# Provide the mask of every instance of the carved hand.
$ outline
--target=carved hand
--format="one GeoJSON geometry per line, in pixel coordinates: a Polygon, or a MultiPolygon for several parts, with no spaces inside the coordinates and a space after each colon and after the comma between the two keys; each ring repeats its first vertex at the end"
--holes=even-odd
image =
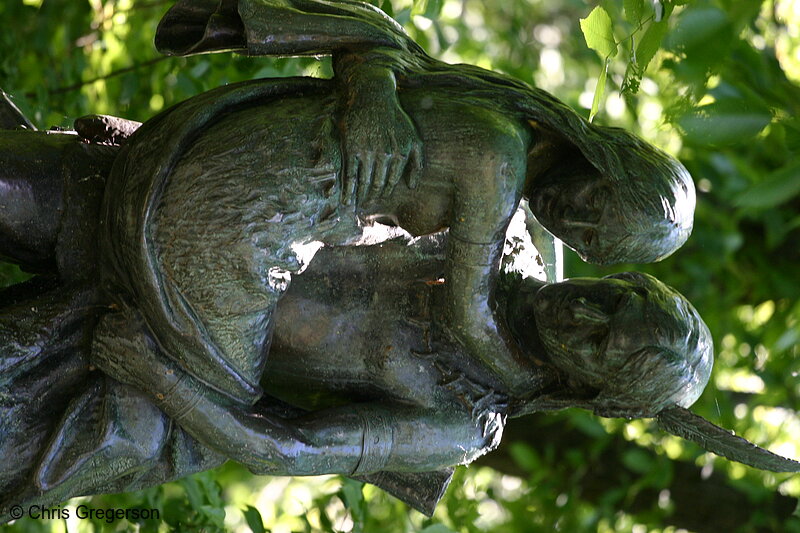
{"type": "Polygon", "coordinates": [[[340,120],[345,166],[344,173],[342,203],[349,205],[356,201],[361,202],[390,195],[405,174],[409,188],[416,188],[422,167],[422,146],[415,125],[401,107],[396,92],[396,85],[393,74],[388,68],[361,64],[347,69],[346,85],[342,90],[346,95],[340,120]]]}
{"type": "Polygon", "coordinates": [[[116,380],[134,387],[150,395],[155,395],[162,392],[176,380],[175,364],[168,360],[140,328],[132,327],[127,315],[106,315],[99,325],[92,350],[91,363],[106,374],[116,380]],[[127,330],[131,333],[125,336],[105,335],[107,331],[127,330]]]}
{"type": "Polygon", "coordinates": [[[486,298],[475,296],[466,308],[459,309],[451,308],[445,318],[445,327],[449,335],[471,355],[492,373],[505,387],[506,391],[515,396],[523,396],[531,389],[535,376],[533,365],[516,345],[506,327],[489,308],[486,298]]]}

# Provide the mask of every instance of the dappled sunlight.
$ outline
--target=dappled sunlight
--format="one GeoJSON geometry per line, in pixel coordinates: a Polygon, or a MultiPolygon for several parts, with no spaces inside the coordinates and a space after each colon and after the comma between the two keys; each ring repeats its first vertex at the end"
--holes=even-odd
{"type": "Polygon", "coordinates": [[[563,83],[564,79],[563,61],[560,52],[556,49],[550,48],[546,48],[541,52],[540,59],[541,70],[537,79],[538,85],[542,87],[556,87],[563,83]]]}
{"type": "Polygon", "coordinates": [[[769,300],[757,306],[747,305],[739,307],[736,311],[739,319],[750,332],[763,326],[773,315],[775,311],[775,301],[769,300]]]}
{"type": "Polygon", "coordinates": [[[233,483],[226,486],[226,528],[230,531],[250,531],[242,511],[248,506],[254,507],[260,514],[266,529],[273,532],[286,533],[305,529],[310,526],[313,530],[324,529],[322,524],[329,523],[334,525],[336,531],[346,532],[353,529],[353,521],[350,513],[336,495],[341,490],[342,482],[338,476],[321,476],[309,478],[288,478],[262,476],[253,478],[247,483],[233,483]],[[327,503],[321,506],[322,501],[327,503]]]}
{"type": "Polygon", "coordinates": [[[762,379],[750,371],[744,370],[737,370],[735,371],[718,371],[715,375],[715,384],[717,389],[735,392],[752,393],[760,393],[764,391],[765,385],[762,379]]]}
{"type": "MultiPolygon", "coordinates": [[[[793,0],[772,0],[776,3],[773,9],[779,26],[773,28],[774,34],[768,33],[766,37],[768,43],[770,37],[774,38],[774,45],[776,49],[776,54],[787,77],[796,82],[800,83],[800,3],[793,0]]],[[[764,2],[763,18],[768,20],[769,14],[768,9],[771,2],[764,2]]]]}

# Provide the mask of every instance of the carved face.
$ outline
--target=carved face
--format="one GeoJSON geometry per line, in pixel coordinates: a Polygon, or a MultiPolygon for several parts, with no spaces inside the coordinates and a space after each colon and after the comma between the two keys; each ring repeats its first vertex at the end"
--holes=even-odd
{"type": "Polygon", "coordinates": [[[666,159],[650,169],[651,173],[622,179],[613,179],[600,173],[577,153],[535,180],[529,193],[530,208],[540,223],[588,262],[599,264],[627,262],[652,262],[666,257],[683,244],[691,233],[694,208],[694,189],[688,174],[677,161],[666,159]]]}
{"type": "Polygon", "coordinates": [[[553,364],[568,375],[574,387],[595,390],[597,394],[593,402],[596,411],[607,416],[642,416],[648,413],[654,414],[667,405],[676,404],[686,407],[698,398],[709,378],[713,356],[710,334],[694,308],[679,294],[650,276],[637,273],[625,273],[601,279],[576,279],[546,286],[537,292],[534,302],[534,310],[538,331],[553,364]]]}
{"type": "Polygon", "coordinates": [[[592,262],[602,261],[607,256],[609,251],[626,233],[624,226],[618,215],[619,209],[610,183],[594,174],[587,173],[573,176],[540,189],[530,198],[530,207],[539,222],[551,232],[573,249],[585,260],[592,262]]]}

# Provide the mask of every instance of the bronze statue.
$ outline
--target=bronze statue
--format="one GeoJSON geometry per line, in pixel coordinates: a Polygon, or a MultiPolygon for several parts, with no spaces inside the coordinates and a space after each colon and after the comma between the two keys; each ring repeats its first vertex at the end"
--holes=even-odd
{"type": "MultiPolygon", "coordinates": [[[[650,277],[635,274],[546,286],[527,280],[497,278],[506,228],[522,197],[528,199],[535,218],[588,262],[655,261],[672,253],[691,233],[695,189],[685,169],[672,158],[623,131],[591,125],[548,94],[497,74],[466,65],[448,65],[430,58],[378,9],[350,0],[179,1],[162,20],[155,43],[169,54],[235,50],[250,54],[333,54],[336,77],[257,80],[212,90],[171,108],[142,124],[106,117],[78,119],[75,133],[12,131],[0,134],[0,199],[17,207],[0,212],[0,254],[34,271],[57,273],[58,282],[43,277],[3,292],[9,322],[0,324],[2,391],[8,399],[0,435],[0,457],[20,454],[20,438],[33,439],[18,462],[0,475],[0,504],[28,501],[57,502],[74,495],[143,487],[206,469],[232,457],[257,472],[287,475],[338,473],[361,476],[429,513],[449,478],[447,468],[490,450],[500,437],[504,416],[579,405],[605,416],[657,416],[670,429],[729,457],[762,467],[796,471],[797,464],[762,451],[751,458],[740,441],[685,412],[706,385],[713,357],[708,332],[688,302],[650,277]],[[418,236],[449,230],[444,250],[438,237],[413,243],[358,248],[364,224],[387,222],[418,236]],[[298,250],[325,247],[307,271],[298,250]],[[407,293],[422,289],[422,302],[413,307],[407,293]],[[10,486],[28,478],[25,489],[12,494],[10,486]]],[[[24,118],[6,105],[2,125],[23,125],[24,118]]]]}
{"type": "Polygon", "coordinates": [[[376,484],[429,515],[449,482],[450,465],[465,462],[491,450],[500,440],[505,417],[574,406],[588,408],[603,416],[655,416],[671,430],[724,455],[761,468],[792,469],[798,465],[768,453],[697,418],[685,409],[703,390],[711,368],[712,348],[708,331],[693,308],[675,292],[647,275],[627,272],[604,280],[574,280],[553,286],[514,274],[500,274],[497,291],[498,309],[526,357],[540,361],[529,377],[535,385],[523,396],[503,394],[501,384],[463,353],[462,347],[437,333],[436,320],[443,307],[444,236],[437,235],[410,243],[399,239],[376,246],[323,248],[305,274],[296,278],[278,306],[272,344],[262,383],[266,394],[250,410],[215,400],[196,379],[158,351],[132,320],[113,321],[114,338],[128,337],[127,343],[110,346],[100,372],[89,370],[80,321],[90,321],[94,311],[84,304],[87,295],[56,289],[11,308],[15,322],[3,323],[5,335],[25,316],[46,322],[38,339],[33,335],[30,321],[18,325],[16,341],[25,340],[38,356],[26,372],[12,365],[8,394],[17,400],[16,423],[7,428],[0,452],[19,458],[3,470],[3,504],[26,503],[54,504],[77,494],[133,490],[213,467],[232,457],[260,473],[295,475],[329,472],[345,473],[376,484]]]}

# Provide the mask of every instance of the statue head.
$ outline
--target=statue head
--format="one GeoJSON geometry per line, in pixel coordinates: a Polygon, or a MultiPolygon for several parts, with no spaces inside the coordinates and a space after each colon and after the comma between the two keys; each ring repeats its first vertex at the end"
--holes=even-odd
{"type": "Polygon", "coordinates": [[[668,406],[688,407],[698,398],[708,382],[713,362],[713,347],[710,332],[695,309],[683,296],[651,276],[639,273],[622,273],[599,279],[575,279],[543,287],[534,294],[532,305],[538,332],[549,362],[566,377],[567,387],[586,400],[583,404],[603,416],[628,417],[654,416],[668,406]]]}
{"type": "Polygon", "coordinates": [[[772,453],[693,413],[687,409],[699,396],[708,382],[713,360],[712,337],[698,313],[684,297],[649,275],[629,272],[598,279],[574,279],[561,283],[546,285],[529,278],[509,285],[508,297],[510,325],[515,337],[524,349],[538,349],[538,356],[551,364],[543,367],[558,374],[550,377],[552,384],[543,395],[522,399],[511,417],[537,411],[577,407],[589,408],[600,416],[629,418],[655,417],[661,429],[698,444],[706,450],[759,469],[777,472],[800,472],[800,462],[772,453]],[[531,314],[537,323],[531,328],[531,314]]]}
{"type": "Polygon", "coordinates": [[[588,262],[599,264],[654,262],[668,256],[686,241],[692,231],[695,202],[695,190],[690,174],[677,160],[626,132],[613,128],[603,128],[609,144],[591,158],[575,148],[565,151],[550,169],[536,176],[527,191],[531,210],[540,223],[588,262]],[[613,172],[599,168],[618,169],[613,172]],[[601,158],[605,164],[596,164],[601,158]]]}

